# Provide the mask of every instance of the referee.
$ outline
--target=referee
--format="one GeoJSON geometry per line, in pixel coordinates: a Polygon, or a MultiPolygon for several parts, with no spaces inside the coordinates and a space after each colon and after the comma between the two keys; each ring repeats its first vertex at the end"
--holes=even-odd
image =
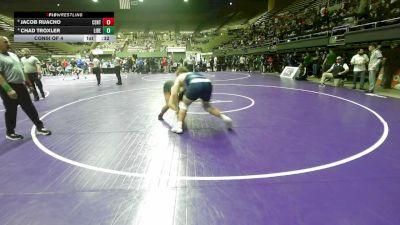
{"type": "Polygon", "coordinates": [[[40,61],[34,56],[32,56],[30,51],[28,48],[21,49],[24,56],[21,59],[22,64],[24,69],[24,73],[26,74],[32,85],[33,89],[34,101],[38,101],[39,100],[39,96],[36,88],[37,86],[41,94],[42,98],[45,98],[45,94],[43,90],[43,85],[41,81],[41,70],[40,61]]]}
{"type": "Polygon", "coordinates": [[[45,128],[42,121],[39,118],[37,110],[33,104],[26,87],[25,87],[24,83],[28,85],[31,90],[33,85],[25,77],[20,60],[14,53],[8,52],[10,48],[10,43],[7,37],[0,36],[0,93],[5,109],[6,134],[6,138],[12,140],[19,140],[23,139],[23,136],[15,133],[17,114],[17,106],[20,105],[23,110],[36,126],[36,132],[43,135],[50,135],[51,131],[45,128]]]}

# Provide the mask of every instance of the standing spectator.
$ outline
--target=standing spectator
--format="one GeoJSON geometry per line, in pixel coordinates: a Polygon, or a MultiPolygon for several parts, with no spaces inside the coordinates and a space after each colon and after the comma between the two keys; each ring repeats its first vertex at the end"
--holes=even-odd
{"type": "Polygon", "coordinates": [[[43,86],[41,80],[41,70],[40,61],[34,56],[32,56],[30,51],[27,47],[22,50],[22,54],[24,55],[21,59],[22,64],[23,66],[24,72],[28,77],[28,78],[31,83],[33,88],[32,92],[34,96],[34,101],[38,101],[39,100],[39,96],[36,87],[37,86],[41,94],[42,98],[45,98],[45,94],[43,90],[43,86]]]}
{"type": "Polygon", "coordinates": [[[306,76],[309,75],[310,70],[311,72],[312,61],[312,57],[311,57],[309,52],[306,52],[304,57],[303,60],[303,64],[305,71],[306,76]]]}
{"type": "Polygon", "coordinates": [[[168,62],[166,58],[167,57],[163,57],[161,61],[161,66],[163,69],[163,73],[167,73],[168,72],[167,68],[168,66],[168,62]]]}
{"type": "Polygon", "coordinates": [[[63,70],[65,71],[66,68],[69,64],[67,60],[65,59],[63,59],[62,66],[63,70]]]}
{"type": "Polygon", "coordinates": [[[210,66],[211,72],[214,72],[214,58],[212,55],[210,61],[210,66]]]}
{"type": "Polygon", "coordinates": [[[73,58],[71,58],[70,63],[68,64],[70,64],[73,69],[77,64],[76,60],[73,58]]]}
{"type": "Polygon", "coordinates": [[[129,72],[130,67],[129,66],[129,62],[128,58],[124,58],[123,60],[122,58],[121,66],[121,70],[124,72],[129,72]]]}
{"type": "Polygon", "coordinates": [[[83,58],[78,58],[76,61],[76,65],[75,72],[78,72],[76,73],[77,75],[77,79],[79,79],[79,77],[80,73],[84,73],[84,69],[85,71],[84,66],[85,62],[81,59],[83,58]]]}
{"type": "Polygon", "coordinates": [[[42,75],[46,75],[49,74],[48,70],[48,66],[46,62],[44,60],[41,64],[41,67],[42,75]]]}
{"type": "Polygon", "coordinates": [[[295,67],[299,66],[299,64],[296,57],[297,53],[295,52],[292,54],[288,54],[288,66],[295,67]]]}
{"type": "Polygon", "coordinates": [[[127,72],[131,71],[129,70],[133,71],[134,59],[133,55],[131,58],[130,56],[127,60],[127,67],[128,67],[126,71],[127,72]]]}
{"type": "Polygon", "coordinates": [[[93,72],[96,76],[97,81],[97,85],[100,86],[101,84],[101,73],[102,69],[101,68],[101,61],[99,60],[97,55],[95,55],[93,59],[93,72]]]}
{"type": "Polygon", "coordinates": [[[258,55],[256,59],[257,59],[256,63],[257,71],[259,71],[261,73],[263,72],[264,68],[263,69],[264,65],[264,57],[265,59],[264,55],[258,55]]]}
{"type": "Polygon", "coordinates": [[[51,131],[45,128],[42,121],[39,118],[38,113],[30,98],[29,94],[24,84],[25,83],[30,87],[28,88],[33,89],[28,79],[25,77],[22,66],[18,57],[13,53],[7,51],[10,49],[10,43],[7,37],[0,36],[0,86],[0,96],[2,99],[5,109],[6,138],[10,140],[20,140],[24,138],[22,135],[15,133],[17,114],[17,106],[20,105],[23,110],[35,125],[36,127],[36,132],[43,135],[50,135],[51,131]]]}
{"type": "Polygon", "coordinates": [[[380,65],[383,57],[381,51],[378,49],[376,44],[373,43],[369,45],[369,51],[371,52],[368,66],[369,76],[369,86],[368,90],[365,91],[368,93],[373,93],[375,88],[375,86],[376,76],[379,70],[380,65]]]}
{"type": "Polygon", "coordinates": [[[357,78],[360,77],[360,85],[359,89],[364,90],[364,82],[366,70],[366,64],[368,63],[369,59],[367,55],[365,54],[363,49],[359,49],[358,53],[352,57],[352,58],[350,62],[353,66],[354,64],[353,73],[353,85],[352,89],[356,89],[357,78]]]}
{"type": "Polygon", "coordinates": [[[315,54],[312,59],[313,61],[313,66],[312,73],[313,73],[312,75],[319,78],[320,76],[321,65],[323,62],[322,58],[322,54],[317,50],[315,53],[315,54]]]}
{"type": "Polygon", "coordinates": [[[143,59],[139,58],[136,60],[136,66],[137,64],[136,68],[136,72],[141,74],[144,73],[144,63],[143,59]]]}
{"type": "Polygon", "coordinates": [[[322,66],[323,71],[325,71],[329,68],[331,68],[331,66],[335,63],[336,55],[332,49],[330,49],[328,54],[327,54],[323,63],[322,66]]]}
{"type": "Polygon", "coordinates": [[[114,60],[113,65],[114,63],[114,71],[116,75],[117,79],[117,81],[116,85],[122,85],[121,74],[120,76],[121,71],[121,67],[122,61],[119,57],[115,57],[114,60]]]}
{"type": "Polygon", "coordinates": [[[245,65],[246,59],[243,55],[241,57],[240,55],[239,61],[239,66],[240,64],[239,68],[241,68],[238,70],[243,71],[245,70],[245,65]]]}
{"type": "Polygon", "coordinates": [[[169,56],[168,63],[168,73],[169,73],[173,72],[174,62],[173,56],[171,56],[173,57],[169,56]]]}
{"type": "Polygon", "coordinates": [[[89,57],[89,61],[92,62],[94,58],[94,57],[93,53],[90,53],[88,57],[89,57]]]}
{"type": "Polygon", "coordinates": [[[391,86],[392,80],[397,68],[400,68],[400,59],[399,61],[400,49],[398,45],[398,44],[393,43],[388,51],[384,52],[384,64],[383,62],[384,70],[383,84],[383,88],[391,88],[391,86]]]}
{"type": "Polygon", "coordinates": [[[51,63],[48,67],[48,70],[51,75],[56,76],[57,72],[56,71],[56,67],[52,64],[51,63]]]}

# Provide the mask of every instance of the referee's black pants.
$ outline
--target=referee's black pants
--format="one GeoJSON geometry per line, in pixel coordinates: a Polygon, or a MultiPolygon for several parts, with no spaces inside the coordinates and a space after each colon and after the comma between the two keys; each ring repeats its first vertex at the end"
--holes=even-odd
{"type": "Polygon", "coordinates": [[[37,92],[36,87],[38,88],[43,98],[44,96],[45,98],[45,94],[43,90],[43,85],[41,81],[38,76],[38,73],[27,73],[29,79],[32,84],[32,85],[34,89],[33,93],[35,98],[35,99],[39,99],[38,93],[37,92]]]}
{"type": "Polygon", "coordinates": [[[15,133],[16,122],[17,116],[17,106],[20,105],[23,110],[31,120],[35,124],[37,128],[43,128],[43,122],[39,118],[37,110],[33,104],[27,89],[24,84],[8,83],[18,95],[18,99],[11,99],[4,90],[0,87],[0,95],[3,101],[5,109],[5,118],[7,133],[10,134],[15,133]]]}
{"type": "Polygon", "coordinates": [[[96,76],[97,81],[97,85],[100,85],[101,83],[101,69],[98,67],[93,67],[93,72],[96,76]]]}
{"type": "Polygon", "coordinates": [[[117,80],[117,84],[122,84],[121,76],[120,74],[121,70],[121,66],[115,66],[114,69],[116,74],[117,80]]]}

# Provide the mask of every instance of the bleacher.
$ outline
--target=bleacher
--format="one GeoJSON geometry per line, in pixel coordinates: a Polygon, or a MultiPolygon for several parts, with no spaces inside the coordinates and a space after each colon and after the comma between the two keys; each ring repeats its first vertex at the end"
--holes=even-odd
{"type": "Polygon", "coordinates": [[[70,51],[66,51],[54,46],[54,44],[50,43],[46,43],[38,42],[33,44],[39,48],[44,49],[46,51],[51,53],[52,54],[59,55],[68,54],[72,53],[70,51]]]}
{"type": "MultiPolygon", "coordinates": [[[[297,0],[285,7],[278,9],[274,9],[266,13],[258,18],[253,24],[249,24],[247,29],[245,29],[245,35],[241,34],[232,39],[232,41],[227,42],[217,48],[220,49],[231,49],[238,45],[246,45],[246,43],[242,43],[243,38],[251,39],[249,43],[252,43],[253,46],[258,46],[267,44],[272,43],[275,39],[276,34],[270,35],[262,35],[254,36],[254,32],[251,26],[255,26],[259,31],[260,29],[267,30],[262,26],[266,26],[274,16],[278,16],[288,15],[286,16],[294,15],[298,15],[306,10],[313,9],[316,11],[317,9],[315,5],[319,5],[323,0],[297,0]]],[[[268,27],[269,30],[272,27],[268,27]]]]}
{"type": "Polygon", "coordinates": [[[30,49],[32,55],[38,56],[51,55],[52,53],[46,50],[39,47],[33,43],[25,42],[14,42],[10,40],[12,48],[16,51],[20,51],[21,49],[26,48],[30,49]]]}
{"type": "MultiPolygon", "coordinates": [[[[308,8],[313,8],[309,6],[319,3],[317,2],[327,1],[325,0],[298,0],[293,3],[289,5],[285,8],[280,11],[286,12],[284,11],[286,11],[292,14],[297,14],[295,13],[301,12],[308,8]]],[[[318,4],[317,7],[319,6],[318,4]]]]}
{"type": "Polygon", "coordinates": [[[14,31],[13,27],[14,27],[13,19],[4,15],[0,14],[0,30],[9,31],[14,31]]]}

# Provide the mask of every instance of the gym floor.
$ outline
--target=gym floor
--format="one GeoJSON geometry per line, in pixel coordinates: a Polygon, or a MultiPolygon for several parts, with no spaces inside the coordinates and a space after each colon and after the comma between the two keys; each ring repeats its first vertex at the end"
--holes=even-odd
{"type": "MultiPolygon", "coordinates": [[[[69,77],[44,77],[43,82],[47,97],[35,103],[45,125],[54,133],[50,136],[36,136],[31,122],[19,108],[16,132],[26,136],[23,141],[10,141],[0,135],[0,225],[42,225],[46,224],[69,225],[178,225],[182,224],[233,225],[263,224],[274,225],[319,225],[323,224],[392,225],[400,224],[400,138],[400,99],[378,95],[367,95],[360,91],[328,86],[321,88],[316,83],[283,79],[276,76],[244,73],[216,72],[206,74],[214,83],[213,104],[234,120],[234,130],[228,131],[221,120],[204,113],[200,103],[194,102],[186,119],[184,133],[180,135],[168,131],[175,120],[174,112],[168,111],[163,122],[156,119],[164,103],[162,87],[165,80],[174,78],[174,74],[153,74],[149,75],[123,74],[123,85],[117,87],[115,74],[104,74],[101,86],[97,86],[94,75],[81,76],[79,80],[69,77]]],[[[0,132],[5,133],[4,116],[0,116],[0,132]]],[[[4,114],[4,108],[0,107],[0,113],[4,114]]]]}

